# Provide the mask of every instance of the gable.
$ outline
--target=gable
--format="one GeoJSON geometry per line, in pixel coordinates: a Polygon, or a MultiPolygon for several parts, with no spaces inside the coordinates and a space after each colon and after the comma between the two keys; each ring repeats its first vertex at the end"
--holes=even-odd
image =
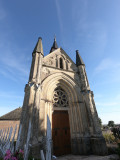
{"type": "Polygon", "coordinates": [[[62,48],[59,48],[57,49],[51,53],[44,57],[43,61],[43,65],[49,66],[61,69],[73,71],[77,71],[77,68],[75,64],[71,59],[62,48]]]}

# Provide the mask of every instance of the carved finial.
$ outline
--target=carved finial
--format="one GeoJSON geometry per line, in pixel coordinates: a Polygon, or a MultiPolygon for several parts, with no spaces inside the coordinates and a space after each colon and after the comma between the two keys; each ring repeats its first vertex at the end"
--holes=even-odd
{"type": "Polygon", "coordinates": [[[38,41],[40,38],[42,41],[42,37],[38,37],[38,41]]]}

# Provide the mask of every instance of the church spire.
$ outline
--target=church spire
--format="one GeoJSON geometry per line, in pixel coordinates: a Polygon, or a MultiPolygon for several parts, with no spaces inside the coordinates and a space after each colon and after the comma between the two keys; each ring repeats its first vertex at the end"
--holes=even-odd
{"type": "Polygon", "coordinates": [[[58,47],[56,40],[56,35],[54,38],[53,46],[51,48],[50,53],[59,48],[58,47]]]}
{"type": "Polygon", "coordinates": [[[43,55],[44,55],[43,51],[42,38],[40,37],[39,36],[38,41],[33,51],[33,53],[37,53],[35,52],[40,53],[43,55]]]}
{"type": "Polygon", "coordinates": [[[31,82],[40,83],[41,79],[41,75],[42,65],[42,60],[44,56],[43,50],[42,39],[43,38],[39,37],[36,45],[33,51],[32,56],[32,61],[30,73],[29,80],[30,84],[31,82]]]}
{"type": "Polygon", "coordinates": [[[85,65],[80,55],[78,50],[76,50],[76,64],[77,66],[84,65],[85,65]]]}

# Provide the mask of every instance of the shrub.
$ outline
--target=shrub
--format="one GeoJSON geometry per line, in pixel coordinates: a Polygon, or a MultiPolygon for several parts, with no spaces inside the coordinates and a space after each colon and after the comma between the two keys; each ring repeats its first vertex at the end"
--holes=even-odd
{"type": "Polygon", "coordinates": [[[120,158],[120,143],[118,143],[118,154],[120,158]]]}
{"type": "Polygon", "coordinates": [[[10,150],[7,150],[4,158],[0,158],[0,160],[23,160],[24,158],[23,159],[24,155],[24,154],[23,150],[20,149],[19,151],[16,151],[13,155],[10,150]]]}
{"type": "Polygon", "coordinates": [[[113,134],[111,133],[107,133],[102,135],[104,136],[106,142],[108,143],[112,143],[115,142],[115,138],[113,134]]]}
{"type": "Polygon", "coordinates": [[[120,128],[114,127],[110,130],[112,131],[114,136],[116,139],[120,139],[120,128]]]}
{"type": "MultiPolygon", "coordinates": [[[[24,160],[24,151],[20,149],[20,150],[17,151],[12,154],[10,150],[7,150],[5,156],[3,157],[4,158],[0,157],[0,160],[24,160]]],[[[37,160],[42,160],[40,159],[36,159],[29,155],[28,160],[34,160],[32,159],[37,160]]]]}

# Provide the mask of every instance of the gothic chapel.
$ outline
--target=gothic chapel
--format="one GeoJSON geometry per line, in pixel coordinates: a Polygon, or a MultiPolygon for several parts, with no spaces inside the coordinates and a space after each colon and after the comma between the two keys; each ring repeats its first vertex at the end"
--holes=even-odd
{"type": "Polygon", "coordinates": [[[33,51],[32,56],[32,61],[29,79],[28,83],[25,87],[25,94],[20,123],[22,126],[20,141],[20,148],[23,148],[25,143],[27,139],[28,126],[30,119],[32,125],[30,143],[32,147],[31,151],[34,156],[40,153],[40,148],[44,149],[44,145],[46,136],[47,122],[47,116],[48,114],[51,123],[52,137],[52,149],[53,155],[57,156],[67,154],[95,154],[102,155],[106,154],[107,150],[106,146],[105,141],[102,134],[95,105],[93,92],[90,89],[90,88],[85,68],[85,65],[77,49],[76,54],[76,65],[63,49],[58,47],[57,43],[55,38],[49,54],[45,57],[44,55],[42,43],[42,38],[39,38],[37,43],[33,51]]]}

